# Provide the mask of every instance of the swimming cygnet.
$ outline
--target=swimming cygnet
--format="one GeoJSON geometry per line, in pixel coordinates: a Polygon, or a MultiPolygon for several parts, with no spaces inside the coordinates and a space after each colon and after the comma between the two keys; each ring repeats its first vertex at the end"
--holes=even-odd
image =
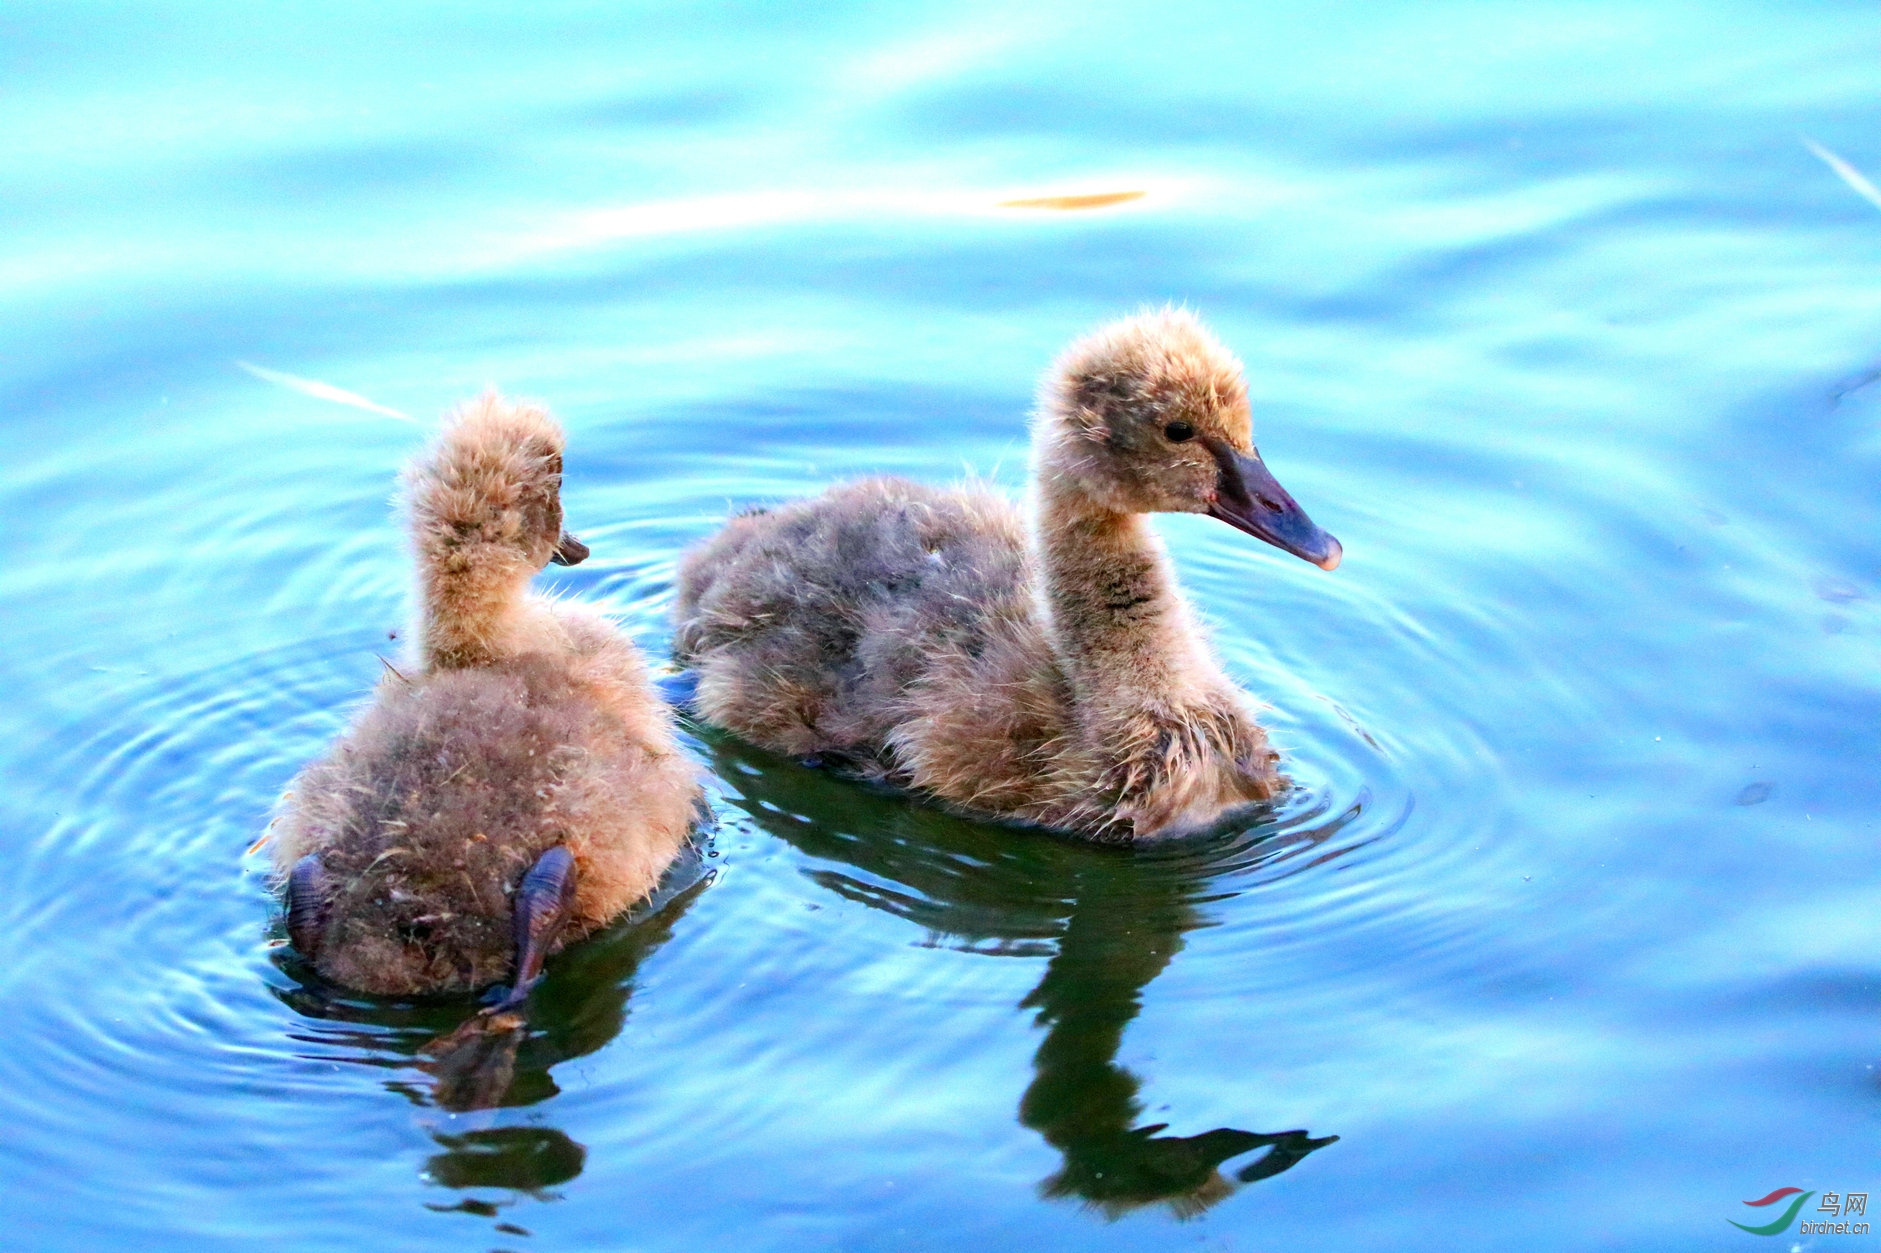
{"type": "Polygon", "coordinates": [[[387,995],[473,991],[507,979],[495,1009],[520,1003],[552,951],[601,927],[650,894],[687,836],[701,789],[634,646],[592,610],[530,594],[527,584],[549,561],[572,566],[589,551],[561,528],[562,429],[544,410],[489,394],[463,407],[404,476],[418,597],[415,657],[405,669],[388,668],[371,701],[323,757],[303,769],[280,806],[273,838],[276,867],[286,877],[289,938],[323,976],[350,988],[387,995]]]}
{"type": "Polygon", "coordinates": [[[921,791],[957,810],[1058,828],[1103,841],[1140,840],[1204,828],[1232,808],[1270,798],[1284,782],[1248,700],[1224,674],[1196,625],[1146,513],[1203,513],[1330,571],[1343,553],[1276,482],[1254,448],[1242,366],[1189,312],[1168,309],[1123,319],[1072,345],[1044,382],[1033,427],[1033,517],[993,494],[880,478],[838,487],[816,498],[738,516],[682,560],[676,609],[676,655],[697,672],[695,707],[705,720],[779,753],[823,759],[921,791]]]}

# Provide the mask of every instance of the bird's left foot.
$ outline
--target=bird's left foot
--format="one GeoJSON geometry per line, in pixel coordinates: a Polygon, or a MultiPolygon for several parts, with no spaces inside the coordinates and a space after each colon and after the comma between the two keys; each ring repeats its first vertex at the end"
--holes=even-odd
{"type": "Polygon", "coordinates": [[[674,674],[657,676],[652,682],[662,701],[683,713],[693,712],[700,679],[697,669],[687,669],[674,674]]]}

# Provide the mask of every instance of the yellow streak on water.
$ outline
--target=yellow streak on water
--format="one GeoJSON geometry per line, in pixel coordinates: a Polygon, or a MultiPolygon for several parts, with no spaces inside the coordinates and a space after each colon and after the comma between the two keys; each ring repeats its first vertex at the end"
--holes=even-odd
{"type": "Polygon", "coordinates": [[[1106,207],[1143,198],[1147,193],[1141,189],[1124,191],[1012,199],[999,202],[999,207],[1008,208],[1067,210],[1082,210],[1106,207]]]}

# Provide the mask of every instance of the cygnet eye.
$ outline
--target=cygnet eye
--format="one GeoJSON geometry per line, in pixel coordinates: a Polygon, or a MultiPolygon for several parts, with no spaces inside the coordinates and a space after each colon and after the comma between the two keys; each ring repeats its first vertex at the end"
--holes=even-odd
{"type": "Polygon", "coordinates": [[[1191,424],[1181,421],[1175,421],[1167,424],[1163,429],[1164,436],[1172,442],[1184,442],[1193,438],[1196,432],[1191,424]]]}

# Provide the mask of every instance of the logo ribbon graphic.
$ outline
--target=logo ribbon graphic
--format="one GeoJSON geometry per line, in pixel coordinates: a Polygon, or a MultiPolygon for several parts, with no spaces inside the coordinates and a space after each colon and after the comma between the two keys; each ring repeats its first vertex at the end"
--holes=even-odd
{"type": "Polygon", "coordinates": [[[1761,1207],[1771,1205],[1787,1197],[1794,1196],[1794,1200],[1778,1218],[1769,1223],[1759,1226],[1749,1226],[1729,1220],[1732,1225],[1748,1233],[1761,1236],[1774,1236],[1786,1230],[1795,1219],[1803,1204],[1814,1194],[1794,1187],[1785,1187],[1774,1190],[1762,1198],[1743,1202],[1749,1207],[1761,1207]]]}

